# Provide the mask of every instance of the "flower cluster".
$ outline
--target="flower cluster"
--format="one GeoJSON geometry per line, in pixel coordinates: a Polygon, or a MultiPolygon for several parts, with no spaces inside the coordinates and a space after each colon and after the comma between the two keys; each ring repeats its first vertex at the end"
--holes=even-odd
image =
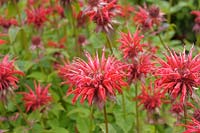
{"type": "Polygon", "coordinates": [[[141,27],[142,27],[143,31],[144,30],[152,29],[154,25],[155,25],[159,26],[162,21],[164,21],[164,19],[163,15],[164,15],[161,11],[160,13],[160,9],[157,7],[153,5],[148,9],[145,4],[144,8],[143,8],[139,6],[137,11],[136,9],[135,11],[135,15],[133,19],[135,23],[141,27]]]}
{"type": "Polygon", "coordinates": [[[142,86],[142,91],[140,95],[136,97],[136,99],[140,100],[140,105],[143,105],[144,109],[145,109],[149,112],[151,112],[155,110],[155,109],[160,107],[162,103],[162,100],[164,97],[163,93],[157,88],[152,88],[152,85],[151,85],[147,87],[146,88],[143,84],[142,86]]]}
{"type": "Polygon", "coordinates": [[[7,29],[11,26],[13,26],[11,25],[17,26],[18,24],[17,20],[12,18],[13,19],[6,19],[2,17],[0,17],[0,26],[1,26],[6,29],[7,29]]]}
{"type": "Polygon", "coordinates": [[[52,98],[49,94],[48,90],[50,86],[50,85],[49,83],[46,87],[42,87],[39,82],[38,85],[37,85],[35,81],[34,84],[35,92],[28,86],[26,84],[26,86],[29,90],[29,92],[21,92],[22,95],[23,93],[23,101],[25,102],[26,112],[31,111],[29,110],[33,110],[33,111],[40,108],[41,107],[48,104],[50,101],[51,103],[52,98]]]}
{"type": "Polygon", "coordinates": [[[2,60],[0,63],[0,101],[1,99],[4,103],[7,99],[7,95],[12,94],[13,94],[14,90],[16,90],[18,86],[17,85],[19,79],[15,76],[18,75],[23,75],[23,72],[20,71],[15,69],[14,62],[16,61],[14,60],[9,61],[9,57],[7,54],[2,60]]]}
{"type": "Polygon", "coordinates": [[[178,54],[174,51],[172,51],[171,50],[170,55],[165,55],[167,62],[159,58],[158,59],[160,65],[162,65],[156,69],[155,75],[161,77],[157,80],[158,86],[159,86],[164,89],[164,92],[169,92],[170,95],[172,100],[175,100],[179,95],[180,97],[180,102],[183,103],[184,103],[186,98],[190,95],[191,96],[192,95],[194,90],[193,88],[198,86],[200,82],[199,72],[200,70],[200,54],[196,55],[193,59],[192,56],[192,47],[188,55],[184,52],[186,51],[184,49],[183,53],[178,54]]]}
{"type": "Polygon", "coordinates": [[[98,57],[98,53],[93,59],[90,54],[86,52],[85,54],[87,58],[88,62],[86,62],[83,60],[79,58],[74,59],[72,63],[70,64],[66,64],[60,68],[59,73],[64,80],[67,80],[63,83],[70,84],[76,88],[74,90],[70,89],[67,94],[68,95],[73,94],[75,95],[71,102],[75,103],[77,101],[78,97],[82,97],[81,98],[80,102],[83,103],[87,98],[89,105],[94,104],[95,104],[100,108],[102,108],[107,99],[114,100],[117,91],[122,94],[122,88],[120,87],[128,85],[122,80],[125,76],[123,70],[126,66],[124,65],[119,61],[113,57],[108,57],[106,60],[105,55],[103,51],[101,59],[98,57]]]}
{"type": "Polygon", "coordinates": [[[113,29],[112,23],[114,23],[113,17],[115,17],[118,13],[119,15],[120,8],[117,4],[117,0],[111,0],[113,1],[105,0],[106,1],[100,0],[90,0],[88,3],[88,5],[84,11],[83,10],[83,14],[88,15],[93,22],[97,24],[96,30],[97,32],[100,31],[108,32],[113,29]]]}

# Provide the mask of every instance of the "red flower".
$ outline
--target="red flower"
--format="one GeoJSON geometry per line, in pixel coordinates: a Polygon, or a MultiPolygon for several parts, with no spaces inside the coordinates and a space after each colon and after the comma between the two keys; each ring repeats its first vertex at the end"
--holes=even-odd
{"type": "Polygon", "coordinates": [[[120,6],[120,11],[121,9],[120,14],[120,16],[125,18],[129,18],[131,14],[134,10],[134,8],[130,5],[129,4],[127,5],[120,6]]]}
{"type": "Polygon", "coordinates": [[[192,11],[191,14],[196,16],[195,21],[195,25],[193,27],[193,31],[194,31],[198,33],[200,32],[200,11],[192,11]]]}
{"type": "Polygon", "coordinates": [[[18,25],[18,23],[16,19],[6,19],[2,17],[0,17],[0,26],[1,26],[6,29],[7,29],[11,26],[13,25],[16,26],[18,25]]]}
{"type": "Polygon", "coordinates": [[[88,63],[83,60],[79,58],[77,58],[70,64],[65,64],[65,66],[61,67],[59,71],[59,73],[64,80],[68,80],[63,83],[70,84],[76,88],[73,90],[70,89],[67,94],[68,95],[73,94],[75,95],[73,99],[72,98],[72,103],[74,103],[77,101],[78,97],[82,97],[81,98],[80,102],[83,103],[87,98],[89,105],[93,104],[97,104],[99,108],[102,108],[107,98],[111,100],[115,98],[116,93],[115,90],[122,94],[122,90],[121,87],[127,85],[123,80],[125,76],[123,70],[126,66],[124,65],[119,61],[112,57],[105,58],[104,51],[100,60],[97,53],[93,59],[90,54],[86,52],[85,54],[88,60],[88,63]]]}
{"type": "Polygon", "coordinates": [[[135,11],[135,15],[133,19],[136,24],[140,26],[144,29],[148,29],[152,28],[152,23],[149,21],[148,16],[148,11],[145,9],[141,7],[140,6],[138,11],[135,11]]]}
{"type": "Polygon", "coordinates": [[[46,9],[42,7],[35,9],[34,8],[30,9],[26,9],[27,19],[27,23],[30,24],[34,24],[35,27],[40,28],[47,20],[47,16],[51,11],[50,9],[46,9]]]}
{"type": "Polygon", "coordinates": [[[152,88],[152,85],[148,86],[149,87],[145,87],[143,84],[142,87],[142,91],[140,95],[135,98],[139,100],[140,100],[140,105],[142,105],[145,107],[143,108],[150,112],[154,111],[155,109],[160,107],[162,103],[162,98],[164,98],[163,92],[162,94],[159,90],[160,89],[154,88],[152,88]]]}
{"type": "Polygon", "coordinates": [[[134,59],[131,64],[128,65],[128,70],[127,68],[128,74],[128,83],[131,84],[133,80],[133,82],[135,82],[139,80],[141,80],[144,84],[145,82],[145,78],[147,74],[152,72],[154,68],[154,62],[153,64],[151,60],[153,57],[154,56],[148,53],[142,53],[140,54],[136,57],[134,59]]]}
{"type": "Polygon", "coordinates": [[[49,94],[48,90],[51,85],[49,83],[46,87],[42,87],[39,82],[38,85],[37,85],[35,81],[34,84],[35,92],[28,86],[26,86],[29,90],[28,94],[27,92],[21,92],[22,95],[23,93],[23,101],[25,102],[26,112],[31,111],[29,110],[33,110],[33,111],[40,108],[42,106],[47,105],[50,101],[51,103],[52,98],[49,94]]]}
{"type": "Polygon", "coordinates": [[[83,14],[85,14],[89,16],[92,21],[93,19],[93,22],[97,24],[96,30],[97,32],[101,31],[108,32],[113,29],[112,23],[114,23],[113,19],[114,15],[115,17],[119,12],[120,7],[117,4],[117,0],[114,0],[110,1],[103,1],[105,2],[98,1],[96,6],[95,4],[95,8],[92,6],[90,6],[83,11],[83,14]]]}
{"type": "Polygon", "coordinates": [[[160,76],[160,79],[157,80],[158,85],[163,88],[164,88],[164,92],[169,92],[170,95],[173,100],[175,100],[179,95],[180,97],[180,102],[183,103],[189,94],[191,96],[193,93],[193,87],[197,87],[199,85],[200,81],[199,75],[200,67],[200,58],[199,60],[200,54],[196,55],[193,59],[192,56],[192,50],[193,52],[192,48],[187,56],[185,53],[185,49],[183,52],[178,55],[173,51],[170,52],[170,55],[165,55],[167,62],[159,58],[158,59],[161,66],[157,68],[157,70],[155,73],[155,75],[160,76]]]}
{"type": "Polygon", "coordinates": [[[121,33],[121,38],[118,40],[121,44],[120,48],[122,51],[124,56],[122,56],[126,59],[130,59],[134,57],[140,52],[142,52],[142,45],[143,45],[145,44],[141,44],[141,41],[144,36],[142,35],[140,36],[139,34],[141,33],[138,31],[136,31],[132,36],[130,32],[126,33],[121,32],[123,33],[121,33]]]}
{"type": "Polygon", "coordinates": [[[0,63],[0,98],[4,103],[6,100],[6,98],[8,94],[11,94],[15,92],[13,91],[17,89],[18,78],[14,75],[23,75],[23,72],[16,70],[14,64],[15,61],[13,60],[9,61],[8,59],[9,57],[8,55],[4,57],[0,63]]]}
{"type": "Polygon", "coordinates": [[[185,133],[200,133],[200,121],[199,121],[194,118],[192,118],[192,121],[186,125],[183,125],[186,127],[186,131],[182,132],[185,133]]]}
{"type": "Polygon", "coordinates": [[[153,28],[154,25],[158,25],[156,26],[160,25],[161,22],[165,20],[164,19],[163,15],[164,15],[161,11],[160,13],[160,9],[157,7],[153,5],[154,6],[152,6],[148,9],[145,4],[144,8],[140,7],[139,6],[139,10],[134,12],[136,13],[135,14],[134,19],[135,23],[143,28],[143,30],[145,30],[153,28]]]}

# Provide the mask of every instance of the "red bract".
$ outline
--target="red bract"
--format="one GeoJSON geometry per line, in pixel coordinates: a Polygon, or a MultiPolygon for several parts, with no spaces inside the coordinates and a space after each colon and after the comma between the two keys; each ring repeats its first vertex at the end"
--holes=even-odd
{"type": "Polygon", "coordinates": [[[93,59],[90,54],[86,52],[85,54],[87,58],[88,62],[88,63],[83,60],[79,58],[74,59],[72,63],[70,64],[65,64],[65,66],[61,67],[59,71],[59,73],[64,80],[67,80],[63,83],[68,84],[70,84],[76,88],[73,90],[70,89],[67,94],[68,95],[73,94],[75,95],[72,101],[73,104],[77,101],[78,97],[82,97],[81,98],[80,102],[83,103],[87,98],[89,105],[94,104],[98,105],[99,108],[102,108],[107,99],[113,100],[116,94],[115,90],[122,94],[122,90],[121,87],[126,85],[128,84],[122,80],[125,76],[123,70],[126,66],[119,61],[117,60],[113,57],[108,57],[106,60],[105,56],[104,51],[100,60],[97,53],[93,59]]]}
{"type": "Polygon", "coordinates": [[[14,75],[23,75],[23,72],[16,70],[14,64],[15,61],[13,60],[9,61],[8,59],[9,57],[8,55],[4,57],[0,63],[0,101],[1,99],[4,103],[6,100],[6,98],[8,94],[11,94],[15,92],[13,91],[17,89],[17,84],[19,79],[14,75]]]}
{"type": "Polygon", "coordinates": [[[97,24],[96,30],[97,32],[101,31],[108,32],[113,29],[112,24],[114,21],[113,22],[113,17],[117,15],[119,12],[120,7],[117,4],[117,0],[114,0],[110,1],[103,1],[105,2],[98,1],[95,6],[94,8],[94,6],[90,6],[86,8],[87,9],[83,11],[83,14],[85,14],[89,16],[92,21],[93,19],[93,22],[97,24]]]}
{"type": "Polygon", "coordinates": [[[139,35],[140,33],[141,32],[137,31],[132,35],[129,31],[128,33],[123,33],[122,31],[121,36],[121,37],[118,41],[121,43],[120,50],[122,50],[123,53],[123,57],[126,59],[130,59],[135,57],[138,53],[142,51],[142,45],[143,45],[145,44],[141,44],[141,41],[144,36],[142,34],[141,36],[139,35]]]}
{"type": "Polygon", "coordinates": [[[145,78],[147,74],[152,72],[154,68],[154,63],[151,62],[153,61],[151,61],[153,57],[154,56],[148,53],[142,53],[140,54],[135,58],[134,59],[131,64],[128,65],[128,70],[127,68],[128,74],[128,83],[131,84],[132,82],[136,82],[136,81],[140,80],[144,83],[145,82],[145,78]]]}
{"type": "Polygon", "coordinates": [[[32,8],[33,9],[26,9],[27,19],[27,23],[30,24],[34,24],[35,27],[40,28],[47,20],[47,15],[51,12],[50,10],[43,7],[40,7],[36,9],[32,8]]]}
{"type": "Polygon", "coordinates": [[[197,32],[198,34],[200,31],[200,11],[193,11],[190,13],[196,16],[195,21],[195,25],[193,27],[193,31],[197,32]]]}
{"type": "Polygon", "coordinates": [[[192,118],[192,121],[186,125],[183,125],[186,127],[186,131],[182,132],[185,133],[200,133],[200,122],[194,118],[192,118]]]}
{"type": "Polygon", "coordinates": [[[154,111],[155,109],[160,107],[162,103],[162,98],[164,98],[163,92],[162,94],[159,90],[160,89],[154,88],[152,88],[152,85],[151,85],[147,87],[146,88],[143,84],[142,86],[142,91],[140,95],[135,98],[138,100],[140,100],[140,105],[143,105],[144,109],[145,109],[150,112],[154,111]]]}
{"type": "Polygon", "coordinates": [[[49,94],[48,90],[51,85],[49,83],[46,87],[42,87],[39,82],[38,85],[37,85],[35,81],[34,84],[35,92],[28,86],[26,84],[26,86],[29,90],[28,94],[27,92],[21,92],[22,95],[23,93],[23,101],[25,102],[26,112],[31,111],[29,110],[33,110],[33,111],[40,108],[42,106],[47,105],[50,101],[51,103],[52,98],[49,94]]]}
{"type": "Polygon", "coordinates": [[[197,87],[199,85],[200,81],[199,77],[200,65],[200,58],[199,60],[200,54],[196,55],[193,59],[192,56],[192,47],[188,55],[185,54],[185,49],[182,54],[181,52],[179,55],[174,51],[172,51],[171,50],[170,55],[165,55],[167,61],[161,60],[163,59],[158,58],[159,64],[162,65],[156,69],[155,75],[160,77],[157,81],[158,85],[165,90],[163,91],[165,92],[169,92],[170,95],[173,101],[174,100],[179,96],[180,96],[180,102],[184,104],[185,100],[188,96],[189,95],[191,96],[193,93],[193,87],[197,87]]]}
{"type": "Polygon", "coordinates": [[[196,109],[193,114],[193,117],[200,122],[200,109],[196,109]]]}

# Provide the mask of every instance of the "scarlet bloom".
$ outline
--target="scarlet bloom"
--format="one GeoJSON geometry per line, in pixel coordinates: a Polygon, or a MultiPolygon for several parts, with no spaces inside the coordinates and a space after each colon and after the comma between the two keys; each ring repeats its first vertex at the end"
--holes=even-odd
{"type": "Polygon", "coordinates": [[[140,7],[139,5],[138,10],[139,11],[135,11],[135,15],[133,19],[134,19],[135,23],[143,28],[143,30],[147,30],[153,28],[154,24],[155,25],[159,26],[162,21],[164,21],[164,16],[163,18],[164,13],[160,12],[160,9],[157,7],[153,5],[148,9],[145,4],[144,8],[140,7]]]}
{"type": "Polygon", "coordinates": [[[163,92],[162,94],[159,89],[155,88],[152,88],[152,85],[151,85],[147,87],[146,88],[143,84],[142,86],[142,90],[141,94],[136,97],[136,99],[140,100],[140,101],[139,105],[143,105],[144,109],[145,109],[149,112],[151,112],[155,110],[155,109],[160,107],[162,103],[162,98],[164,98],[163,92]]]}
{"type": "Polygon", "coordinates": [[[136,9],[135,14],[135,15],[133,19],[136,24],[140,26],[144,29],[148,29],[152,28],[152,23],[149,21],[148,16],[148,11],[145,9],[141,7],[138,7],[138,12],[136,9]]]}
{"type": "Polygon", "coordinates": [[[174,51],[172,51],[171,50],[170,55],[165,55],[167,61],[161,60],[163,59],[158,58],[159,64],[162,65],[156,69],[155,75],[161,77],[157,80],[158,86],[159,86],[164,89],[164,92],[168,92],[173,100],[175,100],[179,95],[180,97],[180,102],[183,103],[185,102],[185,99],[193,94],[193,88],[198,86],[200,82],[199,74],[200,68],[200,61],[199,56],[200,58],[200,54],[196,55],[193,59],[192,56],[192,47],[188,55],[186,55],[185,50],[185,48],[183,52],[183,53],[178,54],[174,51]]]}
{"type": "Polygon", "coordinates": [[[0,98],[4,103],[6,100],[6,98],[8,94],[10,94],[14,93],[14,90],[16,90],[18,86],[17,85],[19,79],[15,76],[18,75],[23,75],[23,72],[16,70],[14,64],[15,61],[13,60],[9,61],[9,57],[7,54],[2,60],[0,63],[0,98]]]}
{"type": "Polygon", "coordinates": [[[191,14],[196,16],[195,21],[195,25],[193,27],[193,31],[194,31],[198,33],[200,32],[200,11],[192,11],[191,14]]]}
{"type": "Polygon", "coordinates": [[[123,70],[126,66],[112,56],[107,58],[106,60],[105,55],[104,51],[100,60],[97,53],[93,59],[90,54],[86,52],[85,54],[87,58],[88,62],[88,63],[83,60],[79,58],[74,59],[72,63],[70,64],[66,64],[60,68],[59,73],[64,80],[67,80],[63,83],[68,84],[70,84],[76,88],[74,90],[70,89],[69,90],[67,94],[68,95],[73,94],[75,95],[72,101],[73,104],[77,101],[78,97],[81,97],[80,102],[83,103],[87,98],[89,105],[94,104],[95,104],[100,108],[102,108],[107,99],[113,100],[115,98],[116,92],[122,93],[122,91],[121,87],[127,85],[127,83],[123,81],[125,74],[123,70]]]}
{"type": "Polygon", "coordinates": [[[0,17],[0,26],[1,26],[6,29],[7,29],[11,26],[14,25],[12,26],[17,26],[18,24],[17,20],[13,18],[11,19],[6,19],[2,17],[0,17]]]}
{"type": "Polygon", "coordinates": [[[139,34],[141,33],[137,30],[133,35],[129,32],[127,33],[123,33],[122,31],[121,36],[122,37],[118,40],[121,44],[122,45],[118,48],[121,50],[122,50],[123,54],[123,57],[126,59],[130,59],[136,56],[138,53],[143,51],[142,48],[142,46],[145,44],[141,44],[141,41],[144,36],[142,35],[140,36],[139,34]]]}
{"type": "Polygon", "coordinates": [[[128,82],[130,85],[133,82],[135,82],[139,80],[143,82],[144,83],[145,83],[145,79],[147,75],[147,74],[152,73],[155,67],[154,68],[155,63],[152,62],[153,56],[152,54],[143,52],[139,54],[138,53],[137,57],[134,58],[131,63],[128,64],[127,72],[128,82]]]}
{"type": "Polygon", "coordinates": [[[51,103],[52,98],[49,94],[48,90],[51,85],[49,83],[46,87],[42,87],[39,82],[38,85],[37,85],[35,81],[34,84],[35,93],[27,84],[26,86],[29,90],[29,92],[21,92],[22,95],[23,93],[23,101],[25,102],[26,112],[31,111],[29,110],[33,110],[33,111],[40,108],[42,106],[47,105],[50,101],[51,103]]]}
{"type": "Polygon", "coordinates": [[[183,133],[200,133],[200,121],[199,121],[194,118],[191,119],[193,120],[186,125],[183,125],[187,128],[186,129],[183,133]]]}
{"type": "Polygon", "coordinates": [[[95,5],[93,8],[93,6],[86,8],[87,9],[82,12],[87,15],[88,15],[93,22],[97,24],[96,30],[97,32],[101,31],[108,32],[112,30],[113,28],[112,24],[116,22],[113,19],[113,17],[117,15],[119,12],[120,7],[117,4],[117,0],[113,0],[111,1],[103,1],[105,2],[97,1],[96,0],[95,5]]]}
{"type": "Polygon", "coordinates": [[[40,7],[36,9],[32,8],[33,9],[26,9],[27,19],[27,23],[30,24],[34,24],[35,27],[40,28],[47,20],[47,15],[52,11],[49,9],[47,9],[43,7],[40,7]]]}

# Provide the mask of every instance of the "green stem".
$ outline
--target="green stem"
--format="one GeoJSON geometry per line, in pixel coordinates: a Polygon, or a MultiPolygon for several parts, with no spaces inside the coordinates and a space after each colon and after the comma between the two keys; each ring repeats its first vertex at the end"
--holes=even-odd
{"type": "Polygon", "coordinates": [[[104,119],[105,125],[106,133],[108,133],[108,122],[107,117],[106,106],[104,104],[104,119]]]}
{"type": "Polygon", "coordinates": [[[184,107],[184,120],[186,126],[187,123],[187,106],[184,102],[183,109],[184,107]]]}
{"type": "Polygon", "coordinates": [[[91,123],[90,128],[90,133],[93,133],[93,107],[92,105],[90,112],[90,125],[91,123]]]}
{"type": "Polygon", "coordinates": [[[15,94],[13,94],[13,98],[11,98],[14,104],[17,108],[19,112],[23,118],[27,125],[31,127],[30,123],[29,122],[26,118],[23,112],[20,107],[17,103],[15,97],[16,97],[15,94]]]}
{"type": "Polygon", "coordinates": [[[123,109],[124,119],[126,119],[126,107],[125,100],[124,93],[122,93],[122,105],[123,109]]]}
{"type": "Polygon", "coordinates": [[[111,41],[108,35],[109,34],[106,34],[106,38],[108,46],[110,50],[111,54],[113,54],[112,45],[111,41]]]}
{"type": "Polygon", "coordinates": [[[159,39],[164,48],[168,51],[169,54],[170,52],[170,51],[168,47],[164,42],[160,34],[158,34],[159,39]]]}
{"type": "MultiPolygon", "coordinates": [[[[138,105],[137,107],[138,103],[136,99],[135,110],[136,108],[136,127],[137,133],[140,133],[140,127],[139,114],[138,105]]],[[[138,85],[136,82],[135,87],[135,97],[139,96],[138,95],[138,85]]]]}

